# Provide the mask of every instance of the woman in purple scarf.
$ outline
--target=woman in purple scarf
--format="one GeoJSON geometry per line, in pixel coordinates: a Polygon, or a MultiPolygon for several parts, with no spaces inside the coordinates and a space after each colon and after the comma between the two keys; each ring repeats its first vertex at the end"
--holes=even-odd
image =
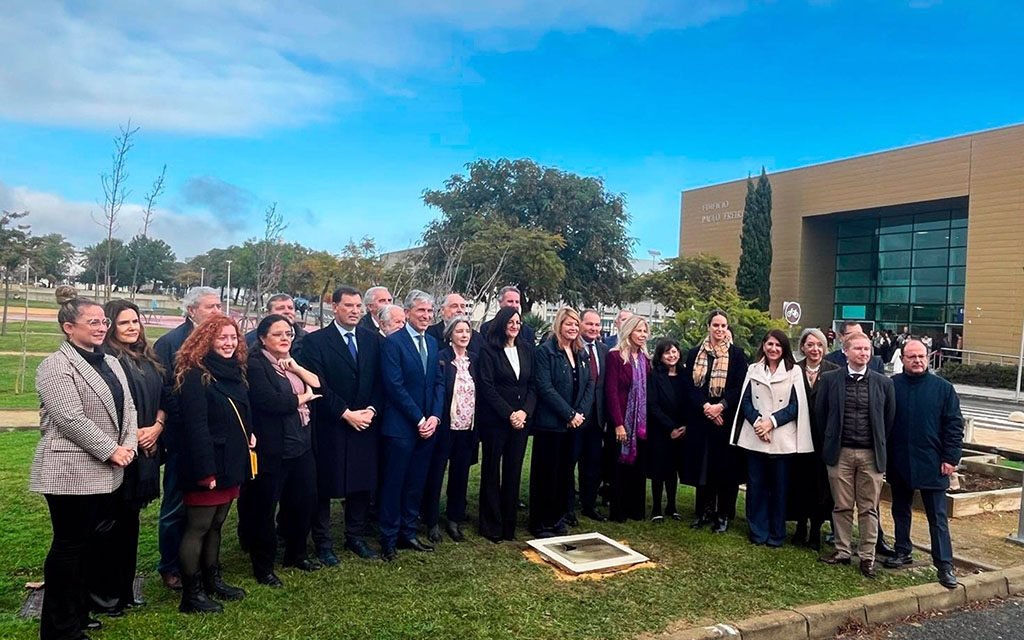
{"type": "Polygon", "coordinates": [[[619,448],[613,481],[613,493],[610,516],[613,521],[640,520],[645,519],[646,495],[646,480],[642,464],[647,443],[647,379],[651,365],[645,348],[649,334],[647,321],[639,316],[633,316],[621,325],[619,343],[609,352],[605,365],[606,410],[610,424],[614,426],[615,438],[619,448]]]}

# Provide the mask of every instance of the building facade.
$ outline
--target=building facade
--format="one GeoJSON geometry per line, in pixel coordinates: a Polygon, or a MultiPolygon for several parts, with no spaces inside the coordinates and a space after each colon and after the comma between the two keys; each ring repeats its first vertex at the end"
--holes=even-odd
{"type": "MultiPolygon", "coordinates": [[[[771,174],[773,194],[772,316],[781,316],[784,301],[800,301],[803,311],[802,326],[829,327],[842,320],[861,320],[876,328],[899,330],[907,326],[915,334],[946,335],[951,344],[962,334],[964,349],[999,354],[1017,354],[1024,317],[1024,124],[1003,128],[771,174]]],[[[682,192],[679,255],[714,254],[737,266],[746,179],[682,192]]]]}

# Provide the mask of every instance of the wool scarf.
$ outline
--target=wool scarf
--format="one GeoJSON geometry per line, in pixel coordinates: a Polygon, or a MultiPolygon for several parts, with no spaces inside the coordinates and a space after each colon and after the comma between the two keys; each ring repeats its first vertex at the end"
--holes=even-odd
{"type": "Polygon", "coordinates": [[[646,440],[647,375],[648,371],[648,360],[644,352],[639,352],[632,364],[632,382],[627,397],[625,417],[626,440],[621,444],[619,460],[625,464],[632,464],[636,462],[637,456],[637,440],[646,440]]]}
{"type": "Polygon", "coordinates": [[[693,381],[698,388],[702,386],[707,375],[709,358],[713,358],[709,383],[708,393],[711,398],[722,398],[727,379],[729,366],[729,354],[730,342],[722,341],[717,346],[713,346],[709,335],[700,347],[693,368],[693,381]]]}

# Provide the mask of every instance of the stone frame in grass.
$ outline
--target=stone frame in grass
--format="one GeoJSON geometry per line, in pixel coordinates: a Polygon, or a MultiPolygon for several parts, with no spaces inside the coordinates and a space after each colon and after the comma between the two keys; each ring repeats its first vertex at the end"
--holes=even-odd
{"type": "Polygon", "coordinates": [[[608,537],[596,532],[530,540],[526,543],[538,552],[545,560],[574,575],[622,569],[650,560],[649,558],[608,537]]]}

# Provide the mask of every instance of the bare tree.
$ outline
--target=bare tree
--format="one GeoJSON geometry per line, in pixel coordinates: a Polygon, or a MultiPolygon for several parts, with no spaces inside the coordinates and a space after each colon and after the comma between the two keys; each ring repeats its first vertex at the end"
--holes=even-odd
{"type": "Polygon", "coordinates": [[[275,202],[268,206],[265,212],[265,222],[264,237],[258,244],[256,250],[256,273],[254,295],[254,302],[257,309],[262,305],[264,295],[277,287],[281,280],[283,271],[282,263],[283,245],[282,233],[288,226],[284,221],[283,214],[276,211],[277,203],[275,202]]]}
{"type": "Polygon", "coordinates": [[[429,278],[430,292],[439,300],[448,293],[461,289],[460,293],[466,298],[473,301],[473,306],[469,313],[471,318],[478,304],[486,303],[501,277],[510,246],[503,247],[492,271],[479,264],[464,265],[466,248],[466,242],[460,238],[445,239],[439,239],[445,260],[439,269],[429,278]]]}
{"type": "Polygon", "coordinates": [[[132,138],[139,131],[139,127],[132,128],[130,118],[126,125],[120,127],[120,134],[113,139],[114,146],[110,173],[101,173],[101,182],[104,194],[103,217],[99,223],[106,228],[107,234],[106,254],[104,260],[104,283],[105,287],[104,300],[109,301],[111,294],[111,283],[110,268],[113,258],[113,234],[119,228],[118,217],[125,200],[130,193],[127,184],[129,174],[127,170],[127,155],[134,145],[132,138]]]}
{"type": "Polygon", "coordinates": [[[16,221],[28,215],[28,211],[18,212],[9,212],[5,210],[0,213],[0,268],[3,272],[4,290],[4,297],[2,319],[0,326],[0,335],[6,335],[7,329],[9,293],[11,280],[15,276],[18,269],[25,261],[28,255],[30,226],[23,224],[17,224],[16,221]]]}
{"type": "MultiPolygon", "coordinates": [[[[140,235],[144,238],[148,238],[148,230],[152,221],[156,199],[164,192],[164,182],[167,165],[163,165],[161,173],[154,182],[150,191],[146,196],[146,207],[143,213],[143,227],[140,235]]],[[[141,254],[136,256],[133,273],[131,287],[131,299],[134,301],[136,294],[136,287],[141,258],[141,254]]]]}

